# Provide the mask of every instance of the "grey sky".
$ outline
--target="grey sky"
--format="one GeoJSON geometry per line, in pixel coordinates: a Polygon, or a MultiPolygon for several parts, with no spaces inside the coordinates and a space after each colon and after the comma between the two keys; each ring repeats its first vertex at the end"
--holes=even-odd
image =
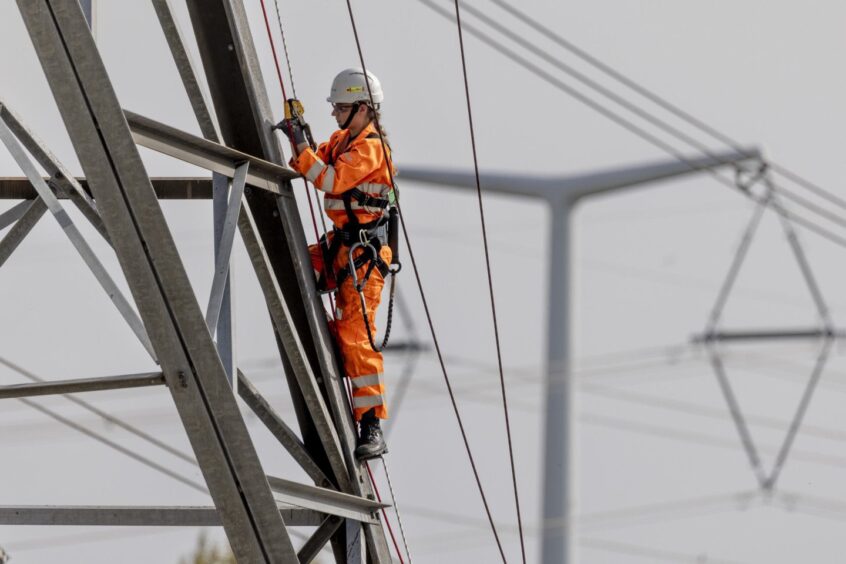
{"type": "MultiPolygon", "coordinates": [[[[711,370],[695,348],[669,354],[702,328],[752,207],[738,195],[704,176],[586,202],[577,211],[574,229],[574,347],[578,380],[578,562],[591,564],[653,562],[702,562],[835,563],[843,559],[842,522],[846,515],[843,426],[843,358],[832,358],[782,477],[781,488],[800,497],[788,512],[777,499],[746,505],[730,495],[751,490],[755,484],[711,370]],[[707,498],[712,502],[652,511],[650,505],[707,498]],[[644,506],[635,518],[614,520],[606,512],[644,506]]],[[[771,157],[840,195],[846,80],[841,72],[845,7],[841,2],[619,0],[566,3],[525,0],[521,8],[585,49],[744,143],[759,144],[771,157]]],[[[518,556],[483,261],[475,197],[403,183],[403,202],[437,327],[495,515],[503,528],[510,563],[518,556]]],[[[0,355],[49,379],[144,372],[153,366],[51,218],[45,218],[0,272],[0,355]]],[[[665,158],[660,151],[547,85],[470,37],[466,42],[480,163],[484,170],[559,174],[665,158]]],[[[417,1],[354,2],[368,67],[382,79],[386,94],[384,117],[400,170],[404,163],[472,167],[455,27],[417,1]]],[[[416,562],[494,562],[497,555],[470,474],[437,365],[430,354],[421,359],[390,438],[392,475],[416,562]]],[[[486,203],[504,354],[517,443],[518,469],[530,560],[538,556],[541,385],[545,316],[546,210],[538,203],[488,198],[486,203]]],[[[0,491],[3,504],[205,504],[200,495],[15,403],[7,403],[0,415],[5,472],[0,491]]],[[[98,43],[124,107],[190,131],[198,131],[149,2],[100,0],[98,43]]],[[[280,2],[299,96],[318,139],[328,137],[333,125],[325,99],[333,75],[358,61],[343,1],[280,2]]],[[[2,527],[0,538],[19,564],[58,562],[174,562],[193,545],[197,530],[153,531],[2,527]]],[[[774,216],[767,216],[725,314],[727,327],[806,326],[816,318],[774,216]]],[[[777,446],[784,432],[771,419],[787,423],[817,350],[809,343],[727,348],[729,372],[759,444],[777,446]]],[[[0,75],[5,78],[0,95],[70,168],[80,170],[14,2],[0,2],[0,75]]],[[[239,358],[244,368],[293,420],[260,293],[239,242],[235,261],[239,358]]],[[[201,303],[207,299],[212,274],[211,205],[206,203],[170,203],[163,206],[201,303]]],[[[187,450],[172,403],[163,389],[91,396],[96,404],[187,450]]],[[[845,320],[843,249],[801,230],[800,235],[837,323],[845,320]]],[[[197,480],[199,471],[161,454],[56,398],[42,402],[197,480]]],[[[246,1],[271,100],[279,107],[280,95],[257,0],[246,1]]],[[[302,477],[260,425],[249,419],[270,474],[302,477]]],[[[142,150],[151,176],[199,172],[178,162],[142,150]]],[[[511,20],[488,1],[471,2],[568,62],[571,58],[511,20]]],[[[420,336],[427,334],[408,265],[400,280],[420,336]]],[[[109,249],[72,213],[106,265],[119,272],[109,249]]],[[[387,365],[389,392],[396,389],[405,359],[391,355],[387,365]]],[[[0,152],[0,176],[21,175],[5,150],[0,152]]],[[[4,384],[22,379],[0,366],[4,384]]],[[[397,340],[409,336],[402,323],[396,323],[397,340]]],[[[175,1],[186,33],[187,13],[175,1]]]]}

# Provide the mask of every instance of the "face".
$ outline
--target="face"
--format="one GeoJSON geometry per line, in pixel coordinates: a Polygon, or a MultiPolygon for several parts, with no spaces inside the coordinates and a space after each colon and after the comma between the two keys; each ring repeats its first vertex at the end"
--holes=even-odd
{"type": "MultiPolygon", "coordinates": [[[[340,128],[349,119],[350,113],[353,110],[354,104],[332,104],[332,110],[331,114],[335,119],[340,128]]],[[[350,123],[349,129],[354,130],[359,129],[362,125],[360,122],[367,113],[367,109],[366,105],[362,104],[359,107],[357,114],[350,123]]]]}

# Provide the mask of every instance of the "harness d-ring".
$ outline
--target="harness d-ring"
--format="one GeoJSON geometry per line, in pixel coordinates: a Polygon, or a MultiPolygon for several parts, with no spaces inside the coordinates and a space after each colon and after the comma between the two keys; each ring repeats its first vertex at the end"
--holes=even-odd
{"type": "Polygon", "coordinates": [[[378,254],[374,246],[369,243],[355,242],[350,248],[348,255],[348,266],[353,285],[357,292],[363,297],[363,287],[367,282],[378,259],[378,254]],[[372,253],[372,258],[370,259],[368,268],[360,284],[359,282],[355,262],[353,255],[356,248],[365,248],[366,253],[368,248],[372,253]]]}

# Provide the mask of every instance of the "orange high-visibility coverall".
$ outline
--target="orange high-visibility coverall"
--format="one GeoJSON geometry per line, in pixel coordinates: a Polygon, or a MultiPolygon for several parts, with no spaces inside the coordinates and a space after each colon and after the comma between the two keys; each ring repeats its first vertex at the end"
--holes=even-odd
{"type": "MultiPolygon", "coordinates": [[[[336,229],[343,228],[350,221],[341,196],[345,192],[357,188],[369,196],[388,199],[391,189],[391,180],[388,171],[388,165],[379,137],[372,123],[350,141],[348,130],[335,131],[327,143],[320,144],[316,152],[308,147],[290,164],[324,193],[324,208],[336,229]]],[[[377,417],[383,419],[388,417],[383,376],[383,359],[381,354],[373,350],[369,341],[358,294],[353,285],[352,276],[348,276],[337,290],[334,318],[334,331],[342,356],[346,374],[351,380],[353,391],[353,405],[356,421],[366,412],[373,408],[377,417]]],[[[385,279],[375,268],[363,290],[366,301],[368,320],[376,341],[375,317],[385,279]]],[[[380,218],[386,212],[382,208],[360,205],[355,199],[351,199],[351,210],[359,223],[365,224],[380,218]]],[[[332,266],[335,275],[347,266],[349,247],[341,246],[332,266]]],[[[309,249],[313,266],[318,275],[323,272],[323,256],[319,245],[311,245],[309,249]]],[[[390,265],[392,254],[390,248],[386,245],[380,248],[381,259],[390,265]]],[[[358,279],[362,281],[367,267],[366,263],[357,270],[358,279]]],[[[364,248],[358,248],[353,258],[364,252],[364,248]]],[[[334,232],[329,232],[327,239],[330,243],[334,232]]]]}

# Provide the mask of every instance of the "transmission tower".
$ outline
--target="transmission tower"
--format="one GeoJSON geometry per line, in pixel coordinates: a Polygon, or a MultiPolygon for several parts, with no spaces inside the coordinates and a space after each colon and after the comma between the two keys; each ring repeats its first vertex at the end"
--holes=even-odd
{"type": "Polygon", "coordinates": [[[0,397],[5,398],[167,385],[214,504],[209,507],[22,506],[0,508],[0,523],[8,525],[208,526],[222,525],[239,563],[308,563],[330,542],[336,562],[392,562],[378,512],[387,506],[375,501],[372,484],[353,454],[355,442],[354,422],[312,273],[304,233],[290,183],[296,174],[279,164],[286,161],[271,128],[273,117],[243,4],[238,0],[186,0],[211,100],[207,101],[167,0],[152,0],[204,138],[200,138],[122,109],[78,0],[18,0],[18,6],[85,176],[76,180],[7,106],[0,107],[0,138],[28,178],[1,182],[1,198],[24,200],[0,215],[0,230],[9,228],[0,242],[1,266],[44,214],[53,215],[144,347],[160,367],[160,372],[0,387],[0,397]],[[237,367],[226,318],[229,259],[237,227],[266,300],[300,431],[296,434],[237,367]],[[211,296],[204,309],[194,293],[161,210],[159,199],[216,199],[216,261],[211,296]],[[265,474],[237,404],[235,390],[314,482],[308,485],[265,474]],[[63,207],[71,201],[113,248],[132,295],[123,296],[63,207]],[[136,143],[209,170],[208,179],[151,179],[143,166],[136,143]],[[317,527],[298,552],[291,541],[289,527],[317,527]],[[49,174],[44,179],[30,156],[49,174]]]}

